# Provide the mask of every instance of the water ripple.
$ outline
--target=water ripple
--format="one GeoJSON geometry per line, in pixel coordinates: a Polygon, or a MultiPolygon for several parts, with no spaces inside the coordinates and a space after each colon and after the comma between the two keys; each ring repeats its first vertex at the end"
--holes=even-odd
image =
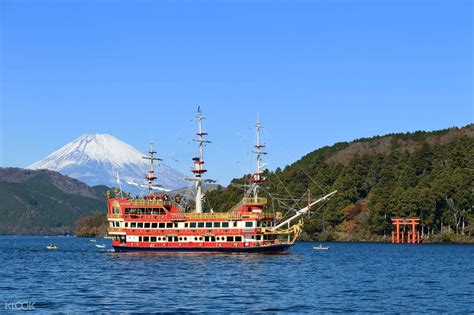
{"type": "Polygon", "coordinates": [[[30,301],[35,303],[36,309],[48,313],[116,312],[146,314],[151,313],[187,314],[192,313],[272,313],[346,313],[350,312],[375,313],[409,313],[414,311],[428,313],[473,313],[474,246],[443,245],[395,246],[384,244],[330,244],[331,250],[326,252],[314,251],[311,243],[298,243],[288,255],[273,256],[255,255],[123,255],[110,252],[110,242],[104,241],[108,246],[107,250],[100,250],[86,239],[43,237],[0,237],[0,302],[30,301]],[[53,241],[61,250],[50,252],[43,248],[53,241]]]}

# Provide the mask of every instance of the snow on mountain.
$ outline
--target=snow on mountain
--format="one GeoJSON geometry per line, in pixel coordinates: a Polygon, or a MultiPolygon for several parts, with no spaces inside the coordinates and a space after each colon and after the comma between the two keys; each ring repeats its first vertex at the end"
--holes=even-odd
{"type": "MultiPolygon", "coordinates": [[[[144,154],[133,147],[108,134],[86,134],[76,139],[49,155],[45,158],[29,166],[28,169],[47,169],[56,171],[82,181],[91,186],[98,185],[105,185],[111,187],[117,187],[116,177],[118,172],[125,191],[137,192],[135,187],[125,183],[128,181],[134,181],[140,183],[145,182],[144,178],[149,167],[149,162],[143,159],[144,154]]],[[[161,162],[159,164],[155,163],[155,173],[158,178],[157,182],[165,187],[172,189],[180,188],[190,185],[184,179],[184,175],[161,162]]]]}

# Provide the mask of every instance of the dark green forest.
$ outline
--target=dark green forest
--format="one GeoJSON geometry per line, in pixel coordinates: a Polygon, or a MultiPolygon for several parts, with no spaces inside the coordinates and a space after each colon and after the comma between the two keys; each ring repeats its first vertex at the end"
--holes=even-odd
{"type": "Polygon", "coordinates": [[[106,197],[105,192],[108,187],[102,186],[89,187],[85,184],[76,180],[52,171],[42,170],[35,171],[11,168],[0,168],[0,234],[21,235],[46,235],[73,234],[75,229],[74,222],[81,217],[98,213],[104,213],[106,208],[106,197]]]}
{"type": "MultiPolygon", "coordinates": [[[[309,189],[313,197],[320,196],[337,189],[337,194],[311,217],[306,219],[303,238],[321,240],[380,241],[390,239],[392,217],[420,217],[423,238],[444,241],[461,239],[463,235],[467,238],[474,234],[473,192],[474,174],[474,124],[461,128],[453,128],[431,132],[420,131],[415,133],[393,134],[338,143],[332,146],[324,147],[308,154],[298,161],[283,168],[278,168],[273,172],[266,171],[264,176],[268,179],[260,194],[270,199],[269,206],[274,211],[280,211],[280,203],[270,196],[285,196],[289,199],[302,197],[309,189]]],[[[243,197],[244,192],[241,186],[249,182],[250,174],[235,180],[226,188],[221,187],[205,194],[207,211],[211,208],[215,211],[227,211],[243,197]]],[[[308,200],[303,198],[298,206],[305,206],[308,200]]]]}

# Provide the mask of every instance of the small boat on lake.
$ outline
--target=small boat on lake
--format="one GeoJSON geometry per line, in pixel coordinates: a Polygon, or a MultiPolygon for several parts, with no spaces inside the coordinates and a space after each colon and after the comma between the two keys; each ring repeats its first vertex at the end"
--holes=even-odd
{"type": "Polygon", "coordinates": [[[92,239],[89,241],[95,243],[97,241],[94,239],[92,239]]]}
{"type": "Polygon", "coordinates": [[[329,247],[323,247],[321,243],[319,246],[316,246],[312,248],[315,250],[329,250],[329,247]]]}
{"type": "Polygon", "coordinates": [[[51,244],[51,245],[46,246],[46,249],[49,250],[56,250],[59,248],[56,246],[51,244]]]}
{"type": "Polygon", "coordinates": [[[96,244],[95,246],[98,248],[104,248],[107,246],[104,244],[100,245],[96,244]]]}

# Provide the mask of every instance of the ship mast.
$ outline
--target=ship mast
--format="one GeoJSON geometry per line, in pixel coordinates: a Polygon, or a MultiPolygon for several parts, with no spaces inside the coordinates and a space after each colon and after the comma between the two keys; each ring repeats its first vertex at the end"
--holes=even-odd
{"type": "Polygon", "coordinates": [[[203,131],[202,124],[203,119],[205,119],[202,114],[200,106],[198,108],[198,114],[196,118],[198,119],[198,131],[196,134],[199,138],[192,140],[199,143],[199,157],[193,158],[194,164],[194,169],[191,171],[194,173],[195,179],[194,177],[195,182],[196,194],[195,200],[196,204],[196,213],[202,213],[202,174],[208,171],[204,169],[203,151],[203,147],[205,143],[210,143],[210,141],[204,140],[204,136],[208,136],[208,133],[203,131]]]}
{"type": "Polygon", "coordinates": [[[265,147],[265,145],[261,143],[260,135],[260,131],[263,127],[260,121],[258,115],[256,126],[256,142],[255,146],[256,150],[252,152],[256,154],[256,171],[253,176],[252,180],[253,184],[253,192],[255,201],[259,200],[258,199],[258,188],[266,179],[261,176],[261,169],[265,166],[262,162],[262,156],[268,154],[263,150],[265,147]]]}
{"type": "Polygon", "coordinates": [[[157,179],[157,178],[154,174],[154,161],[162,161],[161,159],[154,156],[154,155],[158,152],[154,151],[154,146],[152,141],[150,144],[149,155],[147,156],[142,157],[147,160],[150,160],[150,168],[147,173],[147,176],[144,178],[148,181],[147,182],[148,195],[151,195],[153,191],[153,181],[157,179]]]}

